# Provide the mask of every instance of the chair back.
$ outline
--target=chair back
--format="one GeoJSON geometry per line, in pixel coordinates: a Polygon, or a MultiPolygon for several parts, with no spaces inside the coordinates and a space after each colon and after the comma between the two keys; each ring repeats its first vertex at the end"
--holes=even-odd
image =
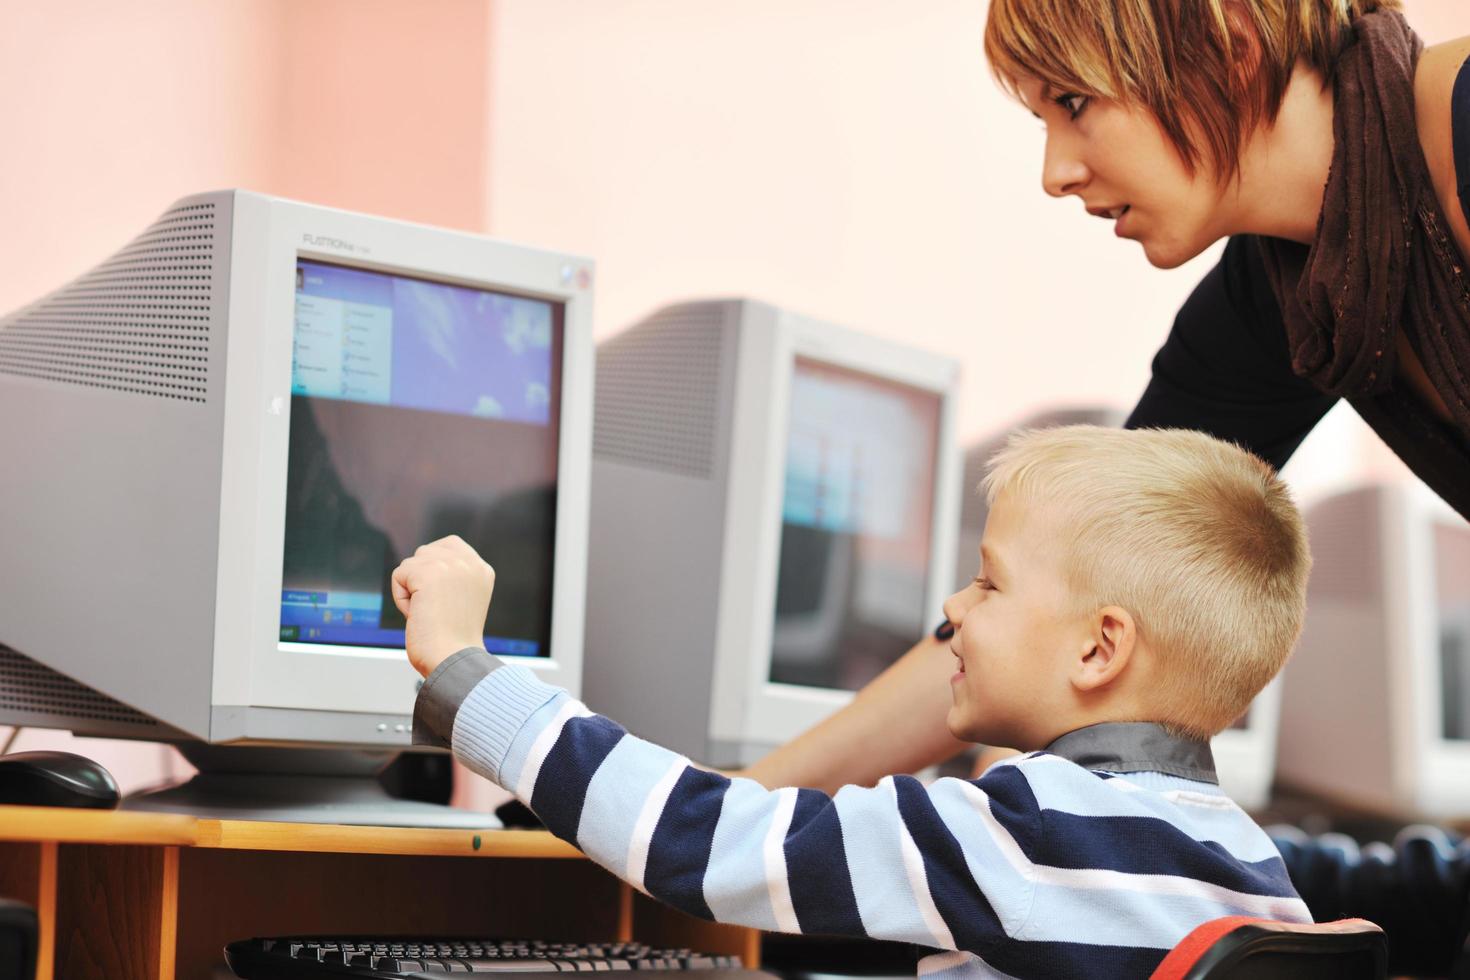
{"type": "Polygon", "coordinates": [[[1212,920],[1197,927],[1174,948],[1153,973],[1150,980],[1383,980],[1387,975],[1388,949],[1383,929],[1364,919],[1349,919],[1313,924],[1286,923],[1241,916],[1212,920]]]}

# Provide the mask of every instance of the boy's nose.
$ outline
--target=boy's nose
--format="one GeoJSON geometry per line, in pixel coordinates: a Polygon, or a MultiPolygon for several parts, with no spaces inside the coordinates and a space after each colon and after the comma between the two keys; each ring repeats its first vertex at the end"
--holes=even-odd
{"type": "Polygon", "coordinates": [[[951,595],[943,604],[942,609],[949,623],[957,629],[960,625],[967,607],[963,600],[964,592],[959,592],[951,595]]]}

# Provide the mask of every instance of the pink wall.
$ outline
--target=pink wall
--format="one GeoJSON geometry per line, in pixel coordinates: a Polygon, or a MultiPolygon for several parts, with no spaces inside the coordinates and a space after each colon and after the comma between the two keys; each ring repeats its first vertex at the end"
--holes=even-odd
{"type": "Polygon", "coordinates": [[[489,1],[483,0],[437,0],[431,3],[406,3],[401,0],[309,0],[286,3],[281,48],[284,54],[278,120],[270,135],[276,148],[271,188],[276,193],[313,202],[473,231],[485,229],[484,174],[487,166],[489,1]]]}
{"type": "Polygon", "coordinates": [[[417,5],[383,0],[260,0],[203,4],[193,0],[136,0],[127,4],[62,0],[44,4],[7,3],[0,7],[0,128],[7,151],[0,155],[0,310],[9,311],[84,270],[130,238],[173,200],[187,193],[235,186],[441,225],[482,230],[485,222],[489,0],[442,0],[417,5]]]}
{"type": "MultiPolygon", "coordinates": [[[[12,310],[85,270],[135,235],[175,198],[198,191],[236,186],[413,220],[471,229],[484,227],[490,8],[488,0],[443,0],[414,4],[384,0],[258,0],[202,3],[197,0],[132,0],[125,4],[61,0],[50,4],[0,4],[0,118],[0,312],[12,310]]],[[[14,743],[17,750],[58,746],[94,757],[108,767],[127,791],[188,771],[171,750],[134,743],[72,739],[69,734],[27,729],[14,743]]]]}
{"type": "Polygon", "coordinates": [[[269,130],[279,100],[281,4],[275,2],[232,4],[63,2],[43,4],[5,4],[0,10],[0,122],[6,150],[0,154],[0,310],[10,310],[79,273],[129,239],[177,196],[213,187],[257,184],[271,172],[276,153],[269,130]]]}

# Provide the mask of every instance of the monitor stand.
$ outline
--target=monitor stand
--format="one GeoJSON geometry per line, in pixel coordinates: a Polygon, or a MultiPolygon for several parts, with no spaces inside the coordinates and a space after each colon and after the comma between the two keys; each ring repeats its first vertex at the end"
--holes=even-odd
{"type": "Polygon", "coordinates": [[[476,830],[501,829],[501,822],[492,814],[391,797],[377,780],[377,774],[394,755],[364,751],[216,745],[189,742],[177,744],[180,751],[199,771],[190,781],[176,787],[130,796],[122,802],[122,809],[186,814],[202,818],[332,824],[476,830]]]}

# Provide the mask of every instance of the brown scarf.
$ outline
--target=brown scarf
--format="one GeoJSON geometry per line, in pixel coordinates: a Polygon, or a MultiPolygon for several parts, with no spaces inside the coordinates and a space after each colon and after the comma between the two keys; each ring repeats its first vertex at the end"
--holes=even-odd
{"type": "Polygon", "coordinates": [[[1271,238],[1261,239],[1267,271],[1282,309],[1294,372],[1327,393],[1345,397],[1413,470],[1461,513],[1470,518],[1470,280],[1435,193],[1418,137],[1413,72],[1423,45],[1398,12],[1380,10],[1354,22],[1355,39],[1339,57],[1334,92],[1334,154],[1315,240],[1310,246],[1271,238]],[[1446,425],[1397,375],[1396,342],[1402,332],[1452,416],[1454,426],[1446,425]]]}

